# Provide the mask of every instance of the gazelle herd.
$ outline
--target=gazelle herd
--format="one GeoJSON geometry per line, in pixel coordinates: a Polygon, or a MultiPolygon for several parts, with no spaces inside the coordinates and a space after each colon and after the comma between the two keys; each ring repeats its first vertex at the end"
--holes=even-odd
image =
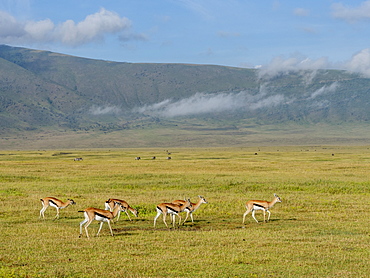
{"type": "MultiPolygon", "coordinates": [[[[114,235],[111,226],[111,222],[116,216],[118,221],[121,212],[125,212],[131,222],[132,221],[128,212],[129,210],[134,216],[138,217],[138,211],[130,206],[126,201],[119,199],[108,199],[105,203],[105,209],[102,209],[90,207],[78,212],[83,212],[85,219],[80,222],[80,237],[82,237],[82,230],[84,226],[87,238],[90,238],[87,229],[90,224],[95,220],[101,223],[96,236],[98,236],[104,223],[107,222],[112,236],[114,235]]],[[[182,218],[180,213],[185,212],[187,213],[182,225],[184,225],[189,216],[194,224],[193,214],[203,203],[206,204],[208,203],[204,197],[198,195],[199,199],[197,203],[192,203],[190,199],[184,200],[176,200],[171,203],[162,203],[157,205],[156,208],[157,214],[154,219],[154,227],[156,227],[156,222],[159,216],[162,215],[164,224],[168,228],[166,221],[166,216],[169,215],[171,219],[173,228],[176,226],[176,215],[179,219],[178,226],[180,226],[182,218]]],[[[264,222],[266,222],[266,211],[268,214],[268,222],[271,214],[269,210],[278,202],[282,202],[281,198],[274,193],[274,198],[271,202],[259,200],[251,200],[246,203],[246,211],[243,215],[243,224],[248,213],[252,212],[253,219],[258,223],[258,221],[255,217],[255,210],[263,210],[264,222]]],[[[71,198],[64,202],[53,197],[48,197],[46,198],[40,199],[43,207],[40,211],[40,218],[45,218],[44,215],[45,210],[50,206],[56,208],[57,212],[54,220],[59,218],[59,210],[76,204],[71,198]]]]}

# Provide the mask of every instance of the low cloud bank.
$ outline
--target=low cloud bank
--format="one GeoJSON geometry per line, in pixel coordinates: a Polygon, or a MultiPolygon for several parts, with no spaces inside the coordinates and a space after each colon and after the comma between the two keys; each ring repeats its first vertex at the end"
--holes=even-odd
{"type": "Polygon", "coordinates": [[[268,96],[262,87],[260,91],[256,96],[243,91],[238,93],[222,93],[212,94],[198,93],[188,98],[177,101],[166,100],[162,102],[151,105],[149,105],[134,109],[134,111],[155,116],[166,117],[184,116],[209,113],[214,113],[237,110],[242,108],[252,110],[264,107],[271,107],[284,102],[284,97],[281,95],[268,96]]]}
{"type": "Polygon", "coordinates": [[[308,58],[304,57],[294,57],[284,58],[283,56],[279,56],[274,58],[270,63],[259,68],[258,75],[259,78],[271,78],[280,75],[288,74],[295,71],[308,71],[306,70],[314,71],[325,68],[329,67],[329,63],[327,58],[321,58],[316,60],[312,60],[308,58]]]}
{"type": "Polygon", "coordinates": [[[349,59],[341,63],[330,63],[326,57],[324,57],[314,60],[306,57],[298,56],[285,58],[284,56],[279,56],[272,59],[270,63],[256,67],[258,70],[258,78],[268,80],[280,75],[285,75],[294,72],[299,72],[304,78],[307,85],[311,83],[313,79],[316,75],[318,70],[323,69],[335,69],[344,70],[360,74],[367,78],[370,78],[370,48],[366,48],[356,53],[349,59]]]}
{"type": "MultiPolygon", "coordinates": [[[[263,108],[271,108],[283,104],[289,105],[295,102],[297,99],[288,98],[281,94],[273,94],[269,93],[269,88],[265,85],[261,85],[259,92],[256,94],[251,94],[244,91],[237,93],[218,93],[212,94],[198,93],[188,98],[176,101],[168,99],[158,103],[135,108],[132,112],[136,113],[140,113],[152,116],[170,118],[180,116],[189,116],[210,113],[231,112],[239,110],[251,111],[263,108]]],[[[311,101],[318,97],[328,93],[334,93],[340,85],[336,82],[335,82],[328,86],[324,86],[313,92],[301,96],[300,101],[304,100],[311,101]]]]}

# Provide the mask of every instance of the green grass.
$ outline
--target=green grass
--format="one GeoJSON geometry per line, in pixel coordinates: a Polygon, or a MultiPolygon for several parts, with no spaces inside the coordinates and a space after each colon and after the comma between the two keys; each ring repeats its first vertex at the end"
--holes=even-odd
{"type": "MultiPolygon", "coordinates": [[[[121,149],[26,151],[0,151],[0,277],[256,277],[367,277],[369,272],[369,236],[370,150],[366,147],[301,146],[281,147],[245,148],[171,149],[172,160],[166,160],[165,149],[121,149]],[[78,211],[91,206],[102,208],[106,199],[114,197],[123,199],[139,210],[139,217],[130,222],[125,214],[121,214],[120,221],[112,225],[115,236],[111,237],[105,223],[99,237],[92,236],[97,232],[98,224],[94,223],[88,228],[92,239],[79,238],[79,223],[84,217],[78,211]],[[205,196],[209,203],[202,205],[194,215],[195,223],[168,230],[159,217],[156,228],[152,228],[156,204],[186,197],[195,202],[199,195],[205,196]],[[271,222],[257,224],[248,214],[245,225],[241,224],[245,201],[252,199],[271,200],[276,192],[284,201],[271,208],[271,222]],[[53,221],[56,209],[48,208],[45,213],[46,220],[39,220],[40,198],[52,196],[65,200],[72,197],[77,204],[61,210],[60,219],[53,221]],[[83,157],[84,161],[73,161],[73,157],[83,157]],[[142,160],[133,160],[138,155],[142,160]]],[[[263,219],[262,213],[256,213],[257,219],[263,219]]]]}

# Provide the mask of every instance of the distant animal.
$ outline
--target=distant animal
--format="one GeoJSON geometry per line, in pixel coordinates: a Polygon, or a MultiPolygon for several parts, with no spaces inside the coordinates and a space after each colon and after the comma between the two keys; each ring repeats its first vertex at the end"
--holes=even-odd
{"type": "Polygon", "coordinates": [[[166,222],[166,217],[168,213],[172,218],[173,227],[175,227],[175,217],[178,216],[179,220],[179,226],[181,222],[181,215],[178,214],[183,211],[187,208],[191,206],[191,203],[189,198],[185,203],[184,205],[169,203],[162,203],[158,205],[157,205],[156,209],[157,213],[156,217],[154,219],[154,227],[156,227],[156,221],[158,217],[162,214],[163,216],[163,221],[167,228],[168,228],[168,226],[166,222]]]}
{"type": "Polygon", "coordinates": [[[68,207],[69,205],[73,205],[76,204],[72,199],[68,199],[67,202],[64,202],[56,198],[52,197],[48,197],[46,198],[40,199],[41,202],[43,207],[42,208],[40,211],[40,218],[42,217],[44,220],[44,213],[49,206],[56,208],[57,212],[57,213],[54,219],[60,218],[59,217],[59,210],[68,207]]]}
{"type": "Polygon", "coordinates": [[[155,160],[157,158],[154,156],[153,155],[152,160],[155,160]]]}
{"type": "Polygon", "coordinates": [[[121,204],[117,202],[115,205],[113,212],[96,208],[91,207],[79,212],[84,212],[84,215],[85,219],[81,222],[80,223],[80,236],[78,237],[82,237],[82,227],[85,223],[84,229],[85,228],[87,238],[90,238],[88,232],[87,227],[91,224],[93,220],[99,221],[100,222],[100,226],[96,235],[97,236],[98,236],[101,230],[102,226],[104,222],[107,222],[112,236],[113,236],[113,233],[110,222],[114,217],[116,217],[119,211],[124,211],[125,209],[121,204]]]}
{"type": "Polygon", "coordinates": [[[271,212],[268,210],[273,207],[275,203],[280,202],[282,202],[281,198],[275,194],[274,193],[274,198],[271,202],[259,200],[251,200],[246,203],[246,209],[247,209],[243,216],[243,225],[245,222],[245,218],[248,213],[252,211],[252,216],[257,223],[258,223],[258,221],[255,217],[255,211],[258,210],[262,210],[263,212],[264,218],[264,222],[266,222],[265,215],[266,217],[266,211],[268,214],[268,220],[266,221],[269,221],[271,212]]]}
{"type": "MultiPolygon", "coordinates": [[[[194,223],[193,216],[193,212],[194,212],[199,208],[201,204],[206,203],[204,204],[208,203],[204,197],[198,195],[199,199],[197,203],[191,203],[191,207],[186,207],[184,210],[187,214],[185,219],[183,223],[184,224],[190,215],[192,222],[193,223],[194,223]]],[[[176,204],[178,204],[185,205],[186,201],[182,200],[176,200],[171,203],[176,204]]]]}
{"type": "MultiPolygon", "coordinates": [[[[129,205],[126,201],[118,199],[108,199],[105,203],[105,209],[108,210],[113,211],[115,204],[115,203],[119,203],[126,209],[124,210],[128,217],[130,221],[132,221],[128,213],[128,209],[134,216],[138,217],[138,211],[135,209],[129,206],[129,205]]],[[[117,220],[118,221],[120,216],[120,212],[122,211],[118,211],[117,220]]]]}
{"type": "Polygon", "coordinates": [[[140,160],[142,158],[140,157],[135,157],[135,160],[140,160]]]}
{"type": "Polygon", "coordinates": [[[171,158],[172,157],[167,157],[167,160],[170,160],[171,158]]]}
{"type": "Polygon", "coordinates": [[[74,158],[74,161],[82,161],[84,159],[82,158],[74,158]]]}

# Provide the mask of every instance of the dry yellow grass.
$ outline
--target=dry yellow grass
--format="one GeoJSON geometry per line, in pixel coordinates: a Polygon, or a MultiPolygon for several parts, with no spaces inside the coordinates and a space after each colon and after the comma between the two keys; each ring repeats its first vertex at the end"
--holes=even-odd
{"type": "MultiPolygon", "coordinates": [[[[369,272],[369,187],[370,150],[366,147],[317,147],[302,147],[176,149],[170,150],[172,159],[166,161],[167,153],[162,149],[78,150],[29,151],[4,151],[0,153],[0,233],[0,277],[191,277],[366,277],[369,272]],[[79,223],[84,218],[78,211],[90,206],[103,208],[105,200],[112,197],[124,199],[139,210],[139,217],[130,222],[124,213],[113,227],[115,236],[111,237],[105,223],[100,237],[79,238],[79,223]],[[204,195],[209,203],[202,205],[194,215],[195,223],[188,222],[178,229],[166,229],[160,218],[157,229],[152,228],[156,204],[186,197],[196,201],[198,195],[204,195]],[[245,201],[250,199],[272,199],[275,192],[284,200],[271,209],[271,222],[257,224],[249,214],[245,226],[241,224],[245,201]],[[59,220],[53,221],[56,209],[48,208],[44,222],[38,218],[41,207],[39,198],[53,196],[65,200],[72,197],[77,204],[61,210],[59,220]],[[76,157],[83,157],[83,161],[72,161],[76,157]],[[134,160],[139,155],[141,160],[134,160]]],[[[97,232],[98,224],[92,224],[89,229],[91,235],[97,232]]],[[[262,219],[261,213],[256,213],[257,218],[262,219]]]]}

